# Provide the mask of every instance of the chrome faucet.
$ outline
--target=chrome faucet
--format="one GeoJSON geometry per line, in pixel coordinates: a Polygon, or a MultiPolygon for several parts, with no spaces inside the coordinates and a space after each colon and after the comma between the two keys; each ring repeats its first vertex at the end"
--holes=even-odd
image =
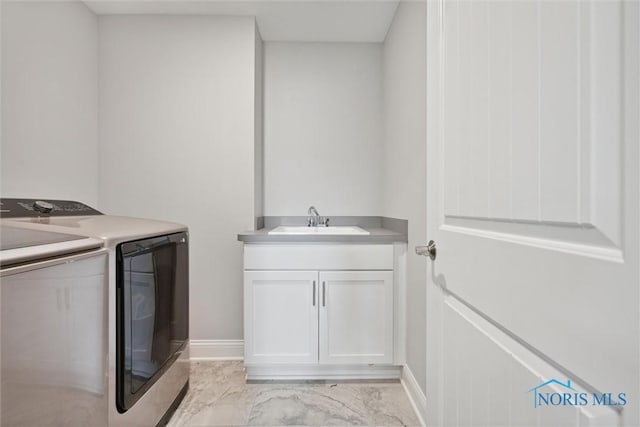
{"type": "Polygon", "coordinates": [[[308,226],[311,227],[328,226],[329,222],[329,218],[322,218],[317,210],[314,206],[310,206],[308,210],[308,226]]]}
{"type": "Polygon", "coordinates": [[[308,210],[308,225],[309,227],[313,226],[317,227],[318,226],[321,219],[320,215],[316,208],[314,206],[310,206],[308,210]]]}

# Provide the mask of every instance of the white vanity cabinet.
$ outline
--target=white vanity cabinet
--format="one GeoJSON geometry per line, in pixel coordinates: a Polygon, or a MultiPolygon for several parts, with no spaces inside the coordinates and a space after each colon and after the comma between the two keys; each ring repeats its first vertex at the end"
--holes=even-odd
{"type": "Polygon", "coordinates": [[[396,311],[396,295],[394,281],[394,244],[246,244],[244,256],[244,298],[245,360],[250,378],[287,378],[287,375],[269,375],[269,373],[284,372],[283,368],[299,369],[297,377],[305,377],[304,372],[312,373],[308,378],[334,377],[336,370],[352,372],[345,367],[366,367],[370,372],[373,365],[394,365],[396,311]],[[251,367],[260,367],[262,375],[252,375],[251,367]]]}

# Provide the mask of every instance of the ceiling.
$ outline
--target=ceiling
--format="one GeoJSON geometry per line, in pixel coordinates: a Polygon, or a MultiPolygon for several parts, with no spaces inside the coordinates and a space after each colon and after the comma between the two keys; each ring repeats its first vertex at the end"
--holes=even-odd
{"type": "Polygon", "coordinates": [[[285,1],[273,0],[251,1],[238,0],[234,1],[148,0],[85,0],[85,4],[96,14],[161,14],[184,15],[230,15],[255,16],[263,40],[268,41],[339,42],[382,42],[385,38],[399,2],[388,0],[327,0],[321,1],[293,0],[285,1]]]}

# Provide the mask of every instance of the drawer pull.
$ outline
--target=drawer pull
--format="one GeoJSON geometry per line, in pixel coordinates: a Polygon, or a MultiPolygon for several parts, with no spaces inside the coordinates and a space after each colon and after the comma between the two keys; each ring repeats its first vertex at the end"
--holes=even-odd
{"type": "Polygon", "coordinates": [[[326,305],[326,294],[325,281],[323,281],[323,300],[322,304],[324,308],[326,305]]]}
{"type": "Polygon", "coordinates": [[[316,304],[316,282],[314,279],[313,284],[313,295],[312,293],[313,306],[317,305],[316,304]]]}

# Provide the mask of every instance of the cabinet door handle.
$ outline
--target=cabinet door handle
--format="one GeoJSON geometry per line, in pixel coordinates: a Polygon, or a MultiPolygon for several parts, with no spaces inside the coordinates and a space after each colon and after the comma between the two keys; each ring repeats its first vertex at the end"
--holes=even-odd
{"type": "Polygon", "coordinates": [[[323,281],[323,299],[322,304],[324,308],[326,305],[326,292],[325,281],[323,281]]]}
{"type": "Polygon", "coordinates": [[[313,284],[313,292],[312,296],[313,302],[313,306],[317,305],[316,304],[316,282],[314,279],[313,284]]]}

